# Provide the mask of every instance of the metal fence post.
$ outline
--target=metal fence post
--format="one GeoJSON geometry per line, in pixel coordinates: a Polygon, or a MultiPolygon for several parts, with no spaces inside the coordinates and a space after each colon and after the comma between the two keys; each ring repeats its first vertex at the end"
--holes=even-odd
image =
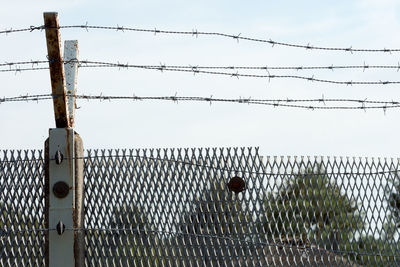
{"type": "Polygon", "coordinates": [[[61,129],[49,129],[49,144],[48,148],[49,160],[48,164],[49,172],[48,183],[50,191],[48,196],[48,205],[49,235],[48,239],[49,245],[49,266],[74,266],[74,236],[73,209],[75,176],[74,151],[74,134],[72,129],[59,128],[61,129]]]}
{"type": "Polygon", "coordinates": [[[44,13],[44,22],[46,37],[49,65],[50,74],[53,98],[54,112],[56,124],[56,128],[63,128],[70,127],[68,110],[67,105],[65,80],[64,67],[61,50],[61,38],[59,28],[58,13],[54,12],[44,13]]]}
{"type": "Polygon", "coordinates": [[[79,55],[78,46],[78,40],[68,40],[64,42],[64,64],[66,88],[67,97],[68,117],[70,127],[74,127],[74,123],[76,100],[76,90],[78,67],[78,53],[79,55]]]}
{"type": "Polygon", "coordinates": [[[45,224],[48,231],[45,238],[46,258],[46,266],[56,267],[84,266],[85,251],[83,222],[84,218],[83,203],[83,147],[82,140],[78,134],[74,132],[74,117],[78,53],[78,41],[65,41],[65,62],[61,55],[61,40],[57,13],[44,13],[49,64],[53,98],[55,119],[57,128],[49,130],[49,137],[45,143],[45,224]],[[64,64],[66,69],[64,74],[64,64]]]}
{"type": "Polygon", "coordinates": [[[46,266],[84,266],[85,249],[83,225],[84,216],[83,203],[84,196],[83,183],[83,145],[81,137],[70,128],[58,128],[49,130],[49,137],[45,143],[45,227],[51,230],[46,233],[46,266]]]}

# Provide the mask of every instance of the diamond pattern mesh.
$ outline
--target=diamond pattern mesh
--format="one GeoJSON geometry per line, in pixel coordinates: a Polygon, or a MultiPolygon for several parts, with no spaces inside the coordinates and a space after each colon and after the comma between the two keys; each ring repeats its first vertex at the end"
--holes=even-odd
{"type": "Polygon", "coordinates": [[[41,151],[30,151],[26,150],[22,151],[6,151],[0,151],[0,266],[44,266],[44,240],[45,232],[36,229],[44,229],[44,195],[43,160],[41,151]]]}
{"type": "MultiPolygon", "coordinates": [[[[85,198],[85,266],[400,266],[399,230],[400,226],[400,195],[399,160],[355,158],[261,157],[257,148],[233,148],[229,149],[160,149],[138,150],[86,150],[84,174],[85,198]]],[[[0,266],[44,266],[44,232],[43,160],[41,151],[0,151],[0,253],[0,266]]]]}
{"type": "Polygon", "coordinates": [[[399,265],[398,218],[388,202],[396,199],[398,161],[348,158],[294,158],[260,157],[257,149],[202,149],[98,150],[90,151],[85,170],[86,204],[85,227],[89,229],[86,236],[87,250],[86,262],[90,266],[112,265],[137,266],[288,266],[292,265],[321,266],[382,266],[399,265]],[[233,177],[239,177],[245,181],[245,191],[235,193],[228,185],[233,177]]]}

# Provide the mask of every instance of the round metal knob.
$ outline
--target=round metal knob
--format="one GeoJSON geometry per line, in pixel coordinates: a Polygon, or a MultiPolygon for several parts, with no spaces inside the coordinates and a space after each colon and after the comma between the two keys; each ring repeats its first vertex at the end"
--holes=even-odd
{"type": "Polygon", "coordinates": [[[246,185],[244,180],[240,177],[236,176],[234,177],[232,177],[227,185],[229,190],[230,190],[236,193],[239,193],[245,190],[246,185]]]}
{"type": "Polygon", "coordinates": [[[69,185],[65,182],[61,181],[56,183],[55,183],[53,187],[53,192],[56,197],[60,198],[64,198],[68,195],[69,191],[69,185]]]}

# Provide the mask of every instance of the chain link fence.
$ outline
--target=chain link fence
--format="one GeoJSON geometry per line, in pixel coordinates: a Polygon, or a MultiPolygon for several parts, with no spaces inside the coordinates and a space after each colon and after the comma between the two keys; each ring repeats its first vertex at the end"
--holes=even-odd
{"type": "MultiPolygon", "coordinates": [[[[85,261],[87,266],[318,266],[400,266],[400,184],[398,159],[298,157],[261,157],[257,148],[199,149],[87,150],[85,156],[85,221],[84,225],[86,254],[85,261]]],[[[44,217],[44,184],[42,151],[1,151],[0,156],[0,204],[1,266],[44,266],[44,217]]]]}

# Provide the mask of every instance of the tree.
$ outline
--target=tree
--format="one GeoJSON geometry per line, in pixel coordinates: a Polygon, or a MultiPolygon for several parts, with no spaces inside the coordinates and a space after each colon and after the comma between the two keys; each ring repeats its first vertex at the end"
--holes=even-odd
{"type": "MultiPolygon", "coordinates": [[[[144,230],[148,223],[145,217],[143,212],[140,212],[136,206],[131,204],[131,205],[116,206],[113,213],[110,224],[111,229],[134,229],[121,232],[125,234],[140,235],[144,236],[145,234],[144,230]]],[[[120,231],[116,231],[116,233],[120,233],[120,231]]]]}
{"type": "Polygon", "coordinates": [[[400,242],[396,236],[399,231],[400,225],[400,178],[397,172],[395,173],[394,178],[387,178],[384,194],[385,192],[384,201],[388,208],[387,219],[378,237],[371,235],[363,235],[357,242],[357,248],[360,253],[355,256],[357,261],[361,264],[372,266],[400,266],[400,260],[398,257],[398,251],[400,246],[400,242]]]}
{"type": "Polygon", "coordinates": [[[177,241],[186,252],[191,260],[197,257],[197,261],[210,265],[231,261],[226,251],[231,249],[230,253],[241,253],[237,251],[243,248],[244,243],[242,241],[246,239],[249,233],[246,225],[246,217],[243,212],[240,202],[237,195],[229,191],[225,184],[218,181],[212,181],[208,187],[204,191],[202,195],[197,197],[189,211],[180,216],[180,222],[176,229],[183,234],[177,241]],[[197,255],[203,255],[201,258],[197,255]]]}
{"type": "MultiPolygon", "coordinates": [[[[400,266],[400,259],[398,258],[398,254],[399,242],[391,238],[384,236],[377,238],[371,235],[363,236],[358,240],[357,240],[352,249],[357,251],[358,253],[353,255],[353,260],[357,262],[362,265],[369,266],[400,266]]],[[[388,231],[387,226],[385,227],[388,231]]],[[[349,249],[351,249],[348,244],[349,249]]]]}
{"type": "Polygon", "coordinates": [[[35,256],[43,253],[44,247],[43,239],[45,234],[43,231],[33,231],[33,229],[40,229],[44,228],[43,221],[38,213],[31,212],[33,209],[19,209],[17,205],[0,200],[0,266],[11,264],[17,266],[22,266],[27,264],[42,265],[44,262],[44,258],[35,256]]]}
{"type": "Polygon", "coordinates": [[[386,197],[386,201],[389,209],[390,214],[389,215],[389,223],[395,227],[400,229],[400,178],[399,173],[395,173],[395,177],[392,179],[388,181],[387,186],[385,190],[386,197]]]}
{"type": "Polygon", "coordinates": [[[348,248],[347,244],[351,243],[357,230],[363,227],[362,217],[354,200],[349,199],[340,189],[338,185],[331,181],[321,168],[317,170],[308,169],[305,173],[292,176],[283,181],[277,192],[272,192],[267,194],[264,202],[264,215],[261,221],[260,231],[266,236],[263,237],[269,241],[289,244],[295,246],[303,246],[307,245],[321,248],[332,251],[342,251],[348,248]]]}
{"type": "Polygon", "coordinates": [[[97,260],[103,265],[111,264],[117,262],[124,265],[131,266],[146,266],[150,261],[153,266],[157,266],[160,260],[156,258],[155,251],[148,239],[146,232],[149,228],[149,224],[144,215],[135,205],[131,204],[132,205],[117,205],[113,210],[110,221],[107,226],[105,231],[90,231],[87,233],[87,237],[89,245],[88,249],[90,256],[101,255],[97,260]]]}

